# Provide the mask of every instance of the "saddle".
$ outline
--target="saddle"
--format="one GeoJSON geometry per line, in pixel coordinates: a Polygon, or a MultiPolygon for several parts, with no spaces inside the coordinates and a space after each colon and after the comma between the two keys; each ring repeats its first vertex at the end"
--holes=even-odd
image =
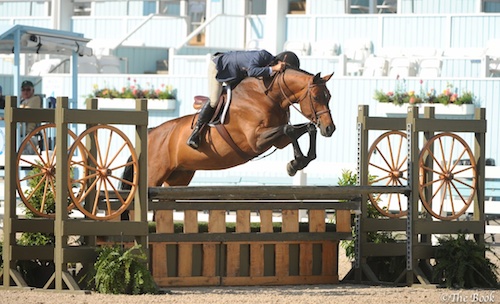
{"type": "MultiPolygon", "coordinates": [[[[214,113],[208,124],[212,126],[220,124],[224,124],[225,118],[226,118],[230,102],[231,102],[231,90],[228,86],[223,86],[222,92],[219,98],[219,101],[214,113]]],[[[206,102],[209,102],[209,97],[200,95],[194,97],[193,109],[200,110],[206,102]]]]}
{"type": "MultiPolygon", "coordinates": [[[[253,156],[247,154],[240,149],[236,144],[231,136],[226,129],[224,125],[225,120],[231,100],[231,88],[228,86],[223,86],[222,92],[219,98],[219,101],[216,109],[215,110],[214,114],[208,123],[208,127],[214,127],[226,142],[243,158],[252,158],[253,156]]],[[[198,110],[207,102],[209,102],[209,98],[205,96],[198,95],[194,97],[194,102],[193,107],[198,110]]]]}

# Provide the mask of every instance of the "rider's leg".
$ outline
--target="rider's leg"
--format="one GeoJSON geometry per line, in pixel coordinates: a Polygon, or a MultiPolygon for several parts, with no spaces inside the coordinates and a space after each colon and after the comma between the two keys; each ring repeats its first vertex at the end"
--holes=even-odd
{"type": "Polygon", "coordinates": [[[209,65],[208,72],[208,81],[210,94],[209,96],[210,100],[203,106],[199,114],[198,119],[191,135],[188,139],[187,144],[194,149],[198,149],[200,140],[200,133],[204,125],[209,122],[215,111],[220,95],[222,91],[222,84],[215,79],[217,72],[215,65],[212,61],[209,65]]]}
{"type": "Polygon", "coordinates": [[[187,142],[187,143],[190,147],[194,149],[198,149],[200,141],[200,133],[205,124],[207,124],[213,116],[215,109],[211,107],[210,102],[207,101],[203,106],[199,114],[198,119],[192,133],[187,142]]]}

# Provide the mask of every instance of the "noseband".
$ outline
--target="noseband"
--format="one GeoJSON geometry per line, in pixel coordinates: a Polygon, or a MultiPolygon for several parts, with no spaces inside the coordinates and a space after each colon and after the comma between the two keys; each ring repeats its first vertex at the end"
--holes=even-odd
{"type": "Polygon", "coordinates": [[[309,97],[309,102],[313,116],[312,118],[307,117],[292,101],[285,92],[284,87],[287,87],[284,78],[285,71],[284,70],[277,73],[273,78],[269,86],[264,93],[269,96],[267,93],[270,91],[276,80],[278,85],[278,86],[282,95],[292,107],[299,112],[303,116],[317,126],[319,117],[322,115],[331,112],[328,110],[323,110],[316,113],[313,102],[313,97],[311,93],[311,89],[317,86],[326,86],[326,84],[319,84],[309,83],[305,92],[298,98],[296,97],[294,92],[291,92],[296,100],[296,103],[299,103],[309,97]],[[280,80],[277,80],[279,76],[280,80]]]}

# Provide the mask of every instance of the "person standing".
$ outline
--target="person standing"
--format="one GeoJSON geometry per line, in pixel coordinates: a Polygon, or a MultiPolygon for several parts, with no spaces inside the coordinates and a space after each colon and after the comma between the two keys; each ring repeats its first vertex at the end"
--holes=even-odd
{"type": "MultiPolygon", "coordinates": [[[[21,97],[20,108],[41,108],[42,102],[40,95],[35,95],[34,86],[32,82],[28,80],[22,81],[21,90],[21,97]]],[[[36,128],[36,123],[30,122],[26,124],[26,127],[22,135],[24,137],[36,128]]]]}
{"type": "MultiPolygon", "coordinates": [[[[21,97],[20,108],[42,108],[42,100],[39,95],[35,95],[34,86],[32,82],[28,80],[22,81],[21,90],[21,97]]],[[[38,140],[36,136],[32,136],[30,140],[31,140],[31,144],[26,145],[26,148],[22,152],[22,154],[34,155],[35,153],[34,148],[38,147],[38,140]]],[[[21,142],[25,139],[28,134],[34,130],[37,126],[37,124],[33,122],[27,122],[21,130],[21,142]]]]}

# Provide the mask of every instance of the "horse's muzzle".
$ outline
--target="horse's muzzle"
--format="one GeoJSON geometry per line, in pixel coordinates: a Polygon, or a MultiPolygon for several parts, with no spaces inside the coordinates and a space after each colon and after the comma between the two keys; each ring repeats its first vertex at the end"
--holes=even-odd
{"type": "Polygon", "coordinates": [[[335,132],[336,128],[334,124],[332,124],[325,127],[323,128],[320,124],[320,132],[322,136],[327,137],[331,137],[334,132],[335,132]]]}

